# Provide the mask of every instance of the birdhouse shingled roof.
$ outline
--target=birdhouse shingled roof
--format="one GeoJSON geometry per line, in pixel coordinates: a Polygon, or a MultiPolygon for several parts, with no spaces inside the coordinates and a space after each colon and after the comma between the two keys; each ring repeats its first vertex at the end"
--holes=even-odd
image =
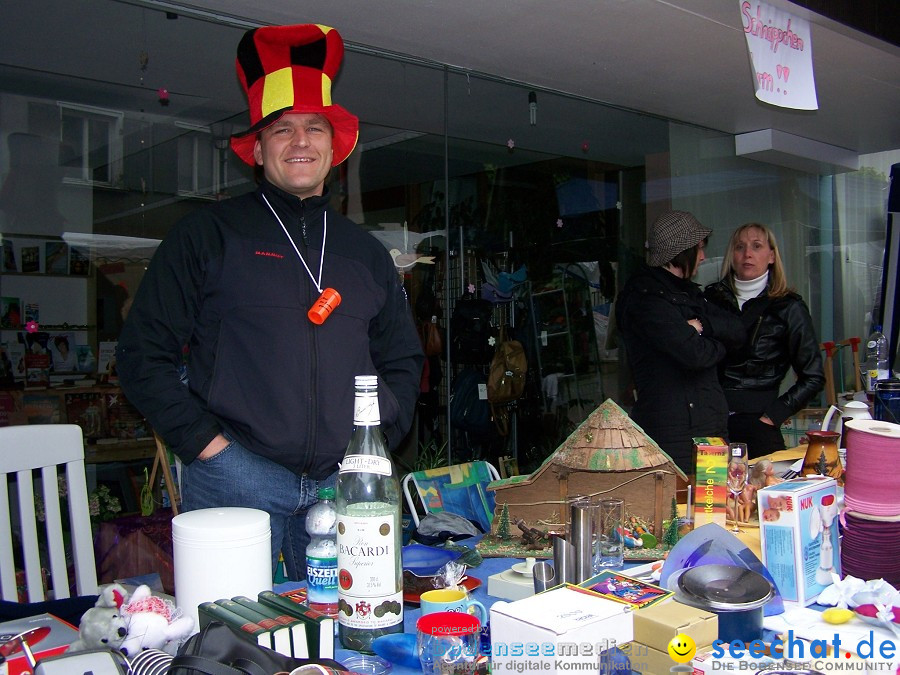
{"type": "Polygon", "coordinates": [[[494,489],[514,484],[530,483],[551,466],[559,466],[571,471],[621,472],[664,467],[687,480],[686,475],[647,433],[629,418],[626,412],[611,399],[607,399],[591,413],[543,463],[534,473],[526,477],[521,476],[492,482],[489,489],[494,489]]]}

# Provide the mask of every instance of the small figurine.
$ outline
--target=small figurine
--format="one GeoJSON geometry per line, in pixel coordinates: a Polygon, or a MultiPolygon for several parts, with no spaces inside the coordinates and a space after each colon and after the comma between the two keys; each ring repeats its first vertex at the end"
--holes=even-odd
{"type": "Polygon", "coordinates": [[[760,488],[778,484],[783,480],[775,475],[775,467],[771,460],[761,459],[754,464],[751,470],[749,480],[755,487],[760,488]]]}
{"type": "Polygon", "coordinates": [[[748,482],[740,494],[738,500],[738,522],[748,523],[756,506],[756,499],[755,494],[758,488],[753,483],[748,482]]]}

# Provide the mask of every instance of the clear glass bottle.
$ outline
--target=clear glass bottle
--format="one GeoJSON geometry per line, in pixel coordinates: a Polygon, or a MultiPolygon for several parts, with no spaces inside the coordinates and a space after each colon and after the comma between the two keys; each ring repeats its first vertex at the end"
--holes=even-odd
{"type": "Polygon", "coordinates": [[[354,426],[352,436],[339,471],[336,494],[337,518],[339,633],[340,642],[345,648],[363,652],[371,652],[371,642],[380,635],[403,632],[403,609],[401,552],[402,545],[400,487],[395,468],[388,455],[381,429],[377,390],[377,378],[373,376],[356,376],[355,383],[354,426]]]}
{"type": "Polygon", "coordinates": [[[337,619],[338,596],[337,591],[336,511],[335,498],[335,487],[320,487],[317,494],[318,502],[309,509],[306,516],[306,529],[311,538],[306,550],[307,583],[308,587],[307,605],[337,619]]]}
{"type": "Polygon", "coordinates": [[[890,377],[888,366],[888,342],[886,336],[882,333],[882,325],[875,325],[872,333],[868,338],[866,345],[866,362],[868,370],[866,381],[866,390],[869,395],[873,395],[876,387],[876,382],[890,377]]]}

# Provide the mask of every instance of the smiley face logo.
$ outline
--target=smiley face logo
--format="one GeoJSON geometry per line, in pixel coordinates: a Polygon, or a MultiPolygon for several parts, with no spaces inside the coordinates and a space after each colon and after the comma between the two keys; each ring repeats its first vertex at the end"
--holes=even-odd
{"type": "Polygon", "coordinates": [[[696,645],[693,639],[686,634],[680,633],[671,640],[668,645],[668,652],[673,661],[682,664],[686,663],[692,659],[696,653],[696,645]]]}

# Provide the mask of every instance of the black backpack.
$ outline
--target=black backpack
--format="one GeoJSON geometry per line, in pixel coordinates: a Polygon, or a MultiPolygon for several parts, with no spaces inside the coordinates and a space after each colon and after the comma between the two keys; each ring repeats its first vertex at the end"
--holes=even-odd
{"type": "Polygon", "coordinates": [[[486,365],[492,360],[494,346],[490,341],[490,337],[496,337],[496,331],[491,325],[491,321],[494,305],[489,301],[466,294],[461,297],[457,302],[452,315],[450,328],[451,336],[451,357],[457,364],[486,365]]]}
{"type": "Polygon", "coordinates": [[[456,375],[451,386],[451,394],[449,407],[450,423],[455,428],[478,436],[493,435],[495,431],[489,402],[485,399],[480,398],[479,386],[486,386],[486,376],[474,368],[465,368],[456,375]]]}

